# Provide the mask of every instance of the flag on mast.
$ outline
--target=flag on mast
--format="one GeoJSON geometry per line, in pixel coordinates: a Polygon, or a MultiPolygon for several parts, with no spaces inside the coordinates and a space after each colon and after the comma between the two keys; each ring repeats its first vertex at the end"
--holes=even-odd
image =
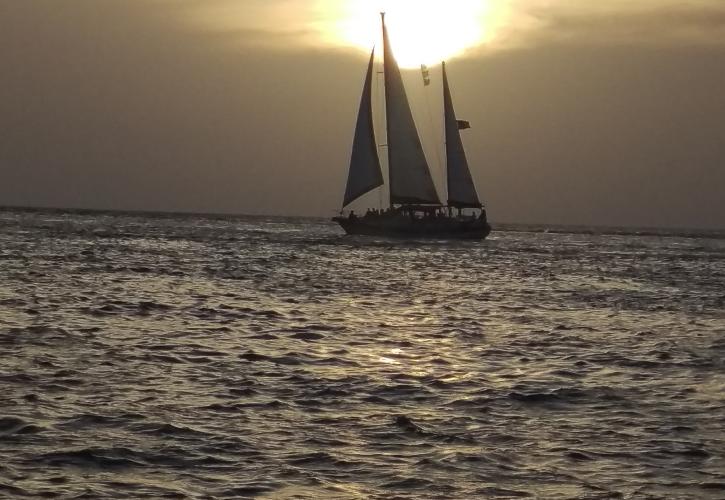
{"type": "Polygon", "coordinates": [[[430,77],[428,68],[425,64],[421,64],[421,71],[423,79],[424,85],[425,86],[431,85],[430,84],[430,77]]]}

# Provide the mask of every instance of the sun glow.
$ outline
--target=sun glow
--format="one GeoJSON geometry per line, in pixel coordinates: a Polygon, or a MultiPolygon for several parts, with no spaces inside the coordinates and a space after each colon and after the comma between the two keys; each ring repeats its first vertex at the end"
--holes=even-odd
{"type": "Polygon", "coordinates": [[[329,21],[322,31],[328,42],[354,46],[367,51],[374,45],[379,46],[381,42],[380,12],[386,12],[386,21],[393,50],[400,66],[413,68],[423,64],[433,64],[461,54],[466,50],[490,41],[502,15],[502,8],[492,0],[347,0],[343,2],[332,2],[328,0],[319,0],[318,7],[329,21]]]}

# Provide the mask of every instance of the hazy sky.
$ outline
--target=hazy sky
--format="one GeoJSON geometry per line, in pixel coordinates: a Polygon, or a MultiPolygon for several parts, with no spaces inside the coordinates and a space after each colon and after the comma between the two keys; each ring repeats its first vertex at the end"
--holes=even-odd
{"type": "MultiPolygon", "coordinates": [[[[342,200],[354,124],[369,46],[377,40],[377,17],[380,6],[389,11],[389,29],[423,40],[407,47],[453,51],[461,43],[468,49],[449,61],[448,67],[457,114],[473,124],[463,135],[474,176],[493,222],[521,222],[708,227],[725,228],[725,0],[609,0],[605,2],[578,0],[441,1],[303,0],[0,0],[0,205],[13,205],[314,215],[332,215],[342,200]]],[[[406,81],[432,165],[440,154],[437,83],[423,91],[419,73],[412,71],[406,81]]]]}

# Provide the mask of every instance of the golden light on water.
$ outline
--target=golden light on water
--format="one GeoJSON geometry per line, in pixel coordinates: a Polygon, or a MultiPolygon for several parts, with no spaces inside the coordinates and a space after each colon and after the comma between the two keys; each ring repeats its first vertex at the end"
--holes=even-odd
{"type": "Polygon", "coordinates": [[[386,12],[386,22],[394,52],[401,67],[417,67],[421,64],[433,64],[460,54],[468,49],[490,41],[503,16],[503,7],[493,0],[350,0],[343,1],[318,0],[317,11],[322,20],[317,28],[328,43],[358,47],[367,52],[374,45],[379,46],[381,37],[380,12],[386,12]]]}

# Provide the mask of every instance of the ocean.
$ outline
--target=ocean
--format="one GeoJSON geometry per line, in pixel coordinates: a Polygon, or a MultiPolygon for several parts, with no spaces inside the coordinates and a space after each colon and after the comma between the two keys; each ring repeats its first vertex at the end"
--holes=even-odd
{"type": "Polygon", "coordinates": [[[484,242],[402,241],[344,236],[332,222],[316,219],[2,209],[0,213],[0,498],[510,499],[724,499],[725,488],[725,232],[610,229],[494,225],[494,233],[484,242]]]}

